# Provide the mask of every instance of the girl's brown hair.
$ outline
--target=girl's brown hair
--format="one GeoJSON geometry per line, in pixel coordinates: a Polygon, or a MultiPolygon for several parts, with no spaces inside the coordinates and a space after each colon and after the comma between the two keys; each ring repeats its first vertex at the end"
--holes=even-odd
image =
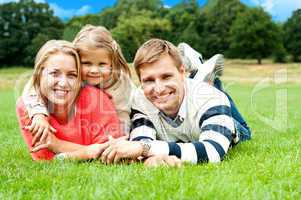
{"type": "Polygon", "coordinates": [[[123,55],[120,47],[117,42],[113,39],[112,34],[105,27],[101,26],[96,26],[90,25],[88,24],[83,27],[76,36],[74,40],[73,39],[73,43],[77,50],[80,55],[82,51],[93,49],[102,48],[103,48],[107,50],[111,57],[112,63],[112,73],[113,71],[112,78],[113,79],[112,84],[114,84],[120,77],[120,72],[122,71],[128,75],[130,76],[130,72],[129,67],[123,55]]]}

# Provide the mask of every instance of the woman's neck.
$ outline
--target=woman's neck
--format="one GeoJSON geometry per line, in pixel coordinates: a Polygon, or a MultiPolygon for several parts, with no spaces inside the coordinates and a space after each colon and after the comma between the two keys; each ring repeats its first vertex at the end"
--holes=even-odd
{"type": "Polygon", "coordinates": [[[73,117],[74,111],[74,109],[72,109],[72,106],[64,105],[53,105],[52,103],[49,110],[52,116],[61,124],[66,124],[69,120],[72,115],[73,117]]]}

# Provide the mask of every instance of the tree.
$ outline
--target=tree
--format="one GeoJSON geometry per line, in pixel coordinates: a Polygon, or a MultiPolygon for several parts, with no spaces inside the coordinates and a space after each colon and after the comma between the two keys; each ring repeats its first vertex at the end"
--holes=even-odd
{"type": "Polygon", "coordinates": [[[171,30],[171,26],[169,21],[165,19],[157,18],[153,18],[153,13],[149,11],[138,12],[130,18],[124,17],[119,18],[117,26],[113,30],[112,28],[112,33],[114,37],[118,42],[123,50],[124,55],[128,61],[132,61],[136,51],[140,45],[149,39],[154,37],[163,38],[164,35],[171,30]]]}
{"type": "Polygon", "coordinates": [[[238,0],[221,0],[217,1],[209,0],[206,6],[202,10],[202,19],[204,24],[203,26],[203,30],[199,31],[201,38],[203,38],[203,46],[205,47],[204,51],[205,57],[210,57],[217,53],[227,54],[229,49],[230,41],[229,43],[230,34],[230,30],[233,23],[236,19],[238,15],[246,10],[246,6],[238,0]]]}
{"type": "Polygon", "coordinates": [[[169,9],[165,17],[167,19],[171,22],[172,28],[170,34],[166,37],[170,38],[171,43],[177,44],[184,41],[185,42],[189,44],[193,47],[198,50],[200,50],[199,45],[199,35],[197,31],[197,22],[200,11],[198,4],[196,0],[186,0],[181,2],[177,5],[169,9]]]}
{"type": "MultiPolygon", "coordinates": [[[[37,3],[32,0],[21,0],[17,3],[8,3],[0,5],[0,36],[1,34],[0,43],[0,60],[1,64],[11,65],[20,64],[33,64],[33,57],[29,58],[28,57],[26,49],[31,43],[34,38],[39,34],[42,33],[54,36],[55,37],[51,39],[56,39],[60,37],[63,29],[63,24],[58,18],[53,15],[53,11],[49,8],[48,4],[42,3],[37,3]]],[[[32,54],[36,53],[37,49],[32,49],[32,54]]]]}
{"type": "Polygon", "coordinates": [[[84,25],[89,24],[96,25],[94,26],[102,25],[103,27],[102,19],[101,21],[101,16],[98,14],[87,14],[89,15],[80,16],[76,16],[71,19],[66,23],[65,28],[63,32],[63,39],[69,41],[73,41],[73,40],[76,35],[81,29],[84,25]]]}
{"type": "Polygon", "coordinates": [[[111,29],[115,28],[117,26],[118,20],[121,17],[130,17],[134,15],[136,10],[141,11],[157,11],[152,14],[160,15],[162,8],[163,10],[163,5],[161,1],[162,0],[146,0],[148,1],[142,0],[118,0],[112,8],[107,8],[102,11],[99,15],[100,15],[100,24],[101,24],[106,27],[106,28],[111,29]]]}
{"type": "Polygon", "coordinates": [[[259,64],[261,64],[261,59],[271,55],[273,51],[281,41],[280,40],[280,33],[278,28],[276,24],[272,22],[271,17],[261,8],[251,8],[246,11],[240,14],[233,24],[230,31],[230,51],[232,56],[244,58],[256,58],[259,64]]]}
{"type": "Polygon", "coordinates": [[[295,61],[301,61],[301,9],[296,9],[298,10],[294,11],[292,16],[285,22],[284,27],[284,43],[285,47],[290,54],[292,54],[294,62],[295,61]]]}

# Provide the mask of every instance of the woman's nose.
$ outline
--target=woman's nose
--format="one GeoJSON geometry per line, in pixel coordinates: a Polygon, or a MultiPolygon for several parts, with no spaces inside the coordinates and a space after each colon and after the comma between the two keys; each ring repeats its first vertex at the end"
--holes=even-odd
{"type": "Polygon", "coordinates": [[[58,85],[63,87],[67,85],[68,83],[68,79],[65,75],[61,75],[58,79],[58,85]]]}

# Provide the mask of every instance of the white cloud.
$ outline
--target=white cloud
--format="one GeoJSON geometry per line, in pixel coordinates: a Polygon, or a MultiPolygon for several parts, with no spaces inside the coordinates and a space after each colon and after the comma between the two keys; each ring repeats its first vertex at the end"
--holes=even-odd
{"type": "MultiPolygon", "coordinates": [[[[291,16],[293,11],[299,8],[301,8],[301,1],[299,0],[250,0],[250,2],[254,5],[263,7],[267,12],[269,12],[276,21],[284,21],[291,16]]],[[[247,1],[245,0],[244,0],[245,2],[247,1]]]]}
{"type": "Polygon", "coordinates": [[[167,9],[170,9],[172,7],[168,5],[164,5],[163,7],[167,9]]]}
{"type": "Polygon", "coordinates": [[[84,15],[89,13],[91,9],[91,6],[87,5],[85,5],[78,9],[65,9],[61,7],[54,3],[50,3],[49,5],[52,10],[54,11],[54,15],[55,15],[63,19],[67,19],[73,17],[73,16],[77,16],[84,15]]]}

